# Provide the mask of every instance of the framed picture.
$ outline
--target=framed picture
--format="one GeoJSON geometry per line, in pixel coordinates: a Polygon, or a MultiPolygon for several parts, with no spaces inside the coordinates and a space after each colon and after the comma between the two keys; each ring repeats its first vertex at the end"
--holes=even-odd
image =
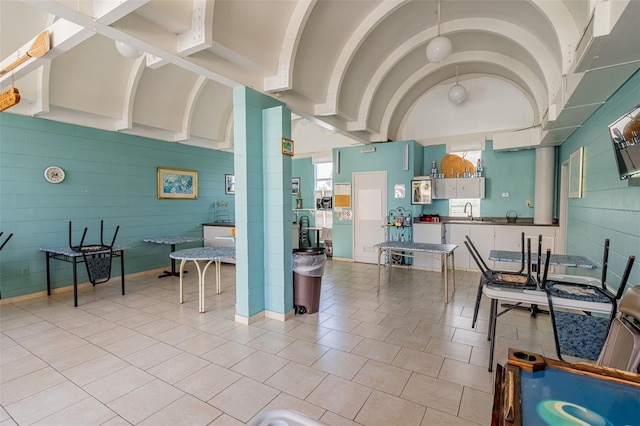
{"type": "Polygon", "coordinates": [[[411,181],[411,204],[415,205],[432,204],[432,183],[431,179],[417,179],[411,181]]]}
{"type": "Polygon", "coordinates": [[[198,171],[192,170],[158,167],[157,170],[157,195],[159,199],[198,199],[198,171]]]}
{"type": "Polygon", "coordinates": [[[300,192],[300,179],[299,177],[295,177],[291,179],[292,191],[292,195],[298,195],[300,192]]]}
{"type": "Polygon", "coordinates": [[[231,174],[225,174],[225,194],[235,194],[235,175],[231,174]]]}
{"type": "Polygon", "coordinates": [[[290,139],[286,138],[282,138],[281,145],[282,154],[285,155],[289,156],[293,156],[294,154],[294,141],[290,139]]]}
{"type": "Polygon", "coordinates": [[[580,148],[571,154],[569,160],[569,198],[582,198],[582,180],[583,158],[584,147],[580,147],[580,148]]]}

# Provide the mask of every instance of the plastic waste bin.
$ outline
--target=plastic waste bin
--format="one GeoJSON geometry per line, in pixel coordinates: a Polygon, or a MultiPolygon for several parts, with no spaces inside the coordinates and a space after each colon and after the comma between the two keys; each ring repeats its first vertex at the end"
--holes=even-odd
{"type": "Polygon", "coordinates": [[[293,290],[294,302],[294,306],[296,313],[314,313],[318,312],[319,308],[322,278],[326,261],[326,256],[324,248],[318,247],[311,247],[309,248],[297,249],[293,250],[293,280],[294,286],[293,290]]]}

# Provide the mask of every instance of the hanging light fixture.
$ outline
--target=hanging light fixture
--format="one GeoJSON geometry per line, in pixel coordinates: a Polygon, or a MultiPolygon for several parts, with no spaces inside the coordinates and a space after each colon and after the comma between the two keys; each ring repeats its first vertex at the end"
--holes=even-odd
{"type": "Polygon", "coordinates": [[[450,101],[456,104],[459,104],[465,101],[467,94],[466,88],[458,83],[458,67],[456,64],[456,84],[452,87],[450,89],[448,93],[448,97],[450,101]]]}
{"type": "Polygon", "coordinates": [[[433,63],[439,63],[443,61],[451,54],[452,50],[452,44],[450,40],[446,37],[440,35],[440,1],[438,1],[437,20],[437,36],[430,41],[427,46],[426,51],[426,55],[429,61],[433,63]]]}
{"type": "Polygon", "coordinates": [[[143,53],[143,52],[125,43],[115,39],[115,44],[116,48],[121,55],[128,58],[132,59],[136,59],[140,57],[143,53]]]}

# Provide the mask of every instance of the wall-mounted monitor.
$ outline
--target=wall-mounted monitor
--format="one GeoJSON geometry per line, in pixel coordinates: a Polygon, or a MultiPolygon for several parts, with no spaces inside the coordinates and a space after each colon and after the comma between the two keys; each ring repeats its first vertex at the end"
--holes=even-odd
{"type": "Polygon", "coordinates": [[[640,105],[638,105],[625,114],[609,126],[609,130],[613,147],[614,155],[620,178],[625,179],[640,177],[640,105]]]}

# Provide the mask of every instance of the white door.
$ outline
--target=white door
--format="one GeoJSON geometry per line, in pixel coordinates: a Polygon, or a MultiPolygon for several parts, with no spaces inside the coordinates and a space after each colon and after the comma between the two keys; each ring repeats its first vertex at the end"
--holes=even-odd
{"type": "Polygon", "coordinates": [[[357,262],[370,263],[377,263],[377,249],[372,245],[385,241],[385,230],[384,225],[387,207],[387,176],[386,172],[353,173],[354,193],[353,252],[353,260],[357,262]]]}

